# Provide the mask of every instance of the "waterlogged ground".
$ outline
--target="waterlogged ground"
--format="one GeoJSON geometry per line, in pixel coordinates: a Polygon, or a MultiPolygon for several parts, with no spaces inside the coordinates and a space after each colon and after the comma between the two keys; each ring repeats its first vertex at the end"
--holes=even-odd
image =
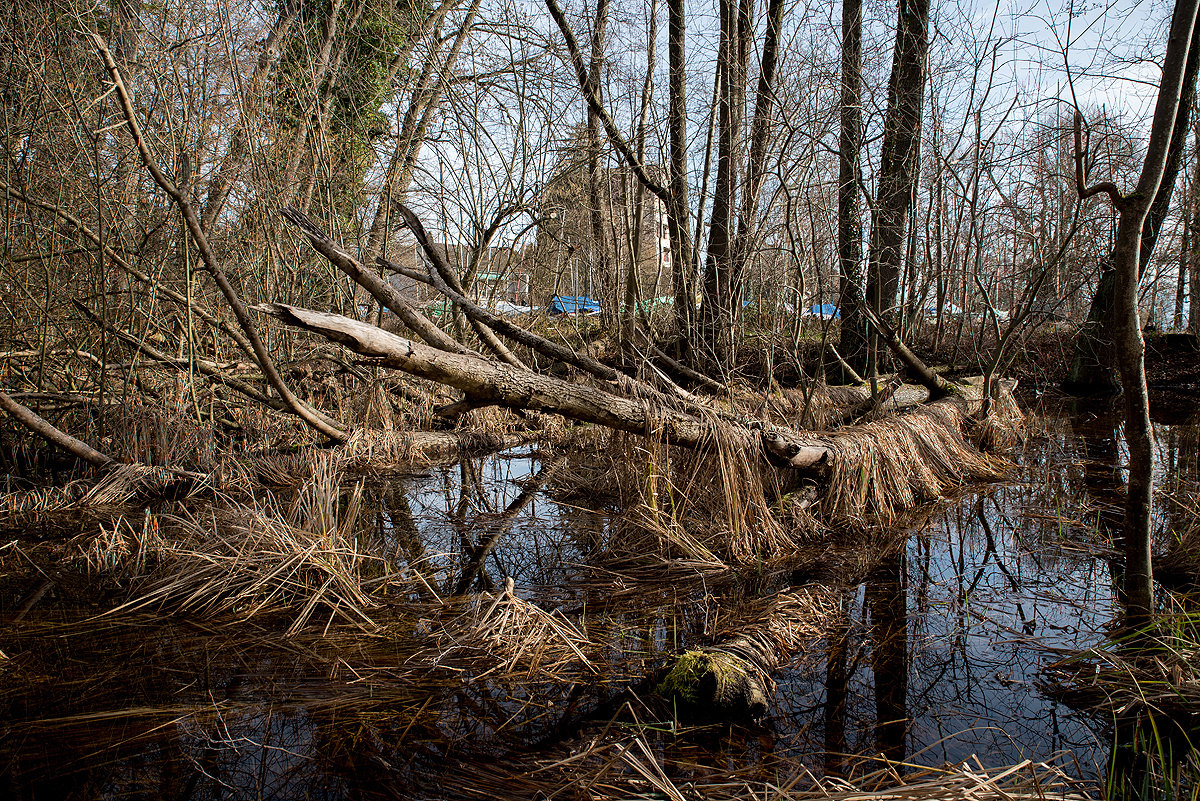
{"type": "MultiPolygon", "coordinates": [[[[795,567],[735,576],[681,569],[648,584],[604,561],[608,544],[620,533],[599,491],[564,494],[535,484],[546,465],[535,449],[522,449],[395,479],[367,478],[356,528],[358,543],[389,560],[381,575],[404,579],[374,616],[383,627],[367,631],[331,614],[313,617],[302,633],[284,639],[288,621],[239,623],[137,612],[95,618],[129,596],[131,582],[110,577],[106,596],[89,593],[84,582],[37,563],[40,546],[90,530],[96,520],[57,521],[41,529],[5,530],[0,615],[11,622],[0,629],[0,794],[7,798],[439,798],[529,796],[554,784],[558,762],[604,737],[605,727],[637,730],[663,775],[698,787],[735,778],[784,782],[802,768],[818,774],[850,771],[857,754],[932,765],[972,759],[987,767],[1052,759],[1082,778],[1102,777],[1110,743],[1102,726],[1050,700],[1037,686],[1039,668],[1062,650],[1098,643],[1115,607],[1107,529],[1119,522],[1123,453],[1111,410],[1079,407],[1040,412],[1031,420],[1034,433],[1010,482],[977,488],[920,510],[908,524],[908,538],[890,551],[864,539],[857,557],[804,558],[795,567]],[[761,722],[689,729],[662,704],[634,702],[671,651],[701,643],[735,601],[807,581],[833,585],[845,617],[779,673],[774,705],[761,722]],[[546,657],[535,674],[517,677],[444,638],[446,620],[427,614],[440,600],[466,592],[500,596],[509,577],[517,595],[577,626],[588,641],[591,666],[546,657]],[[864,581],[842,585],[830,565],[872,562],[864,581]]],[[[1198,418],[1178,416],[1157,427],[1159,489],[1196,488],[1198,418]]],[[[1164,502],[1155,523],[1163,538],[1185,521],[1185,508],[1164,502]]]]}

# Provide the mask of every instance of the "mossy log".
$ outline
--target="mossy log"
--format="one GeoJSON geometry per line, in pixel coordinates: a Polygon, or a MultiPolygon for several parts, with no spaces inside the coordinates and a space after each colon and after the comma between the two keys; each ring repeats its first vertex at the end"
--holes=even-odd
{"type": "Polygon", "coordinates": [[[677,714],[693,718],[731,720],[762,718],[768,710],[775,688],[771,675],[783,666],[793,661],[804,645],[822,636],[841,615],[840,608],[827,589],[803,588],[779,593],[755,604],[720,632],[714,644],[687,650],[677,656],[654,687],[654,692],[674,703],[677,714]]]}
{"type": "Polygon", "coordinates": [[[689,650],[678,656],[670,669],[655,688],[655,693],[676,702],[677,712],[690,716],[723,719],[760,719],[769,707],[770,692],[765,684],[771,680],[757,666],[733,654],[714,648],[689,650]]]}

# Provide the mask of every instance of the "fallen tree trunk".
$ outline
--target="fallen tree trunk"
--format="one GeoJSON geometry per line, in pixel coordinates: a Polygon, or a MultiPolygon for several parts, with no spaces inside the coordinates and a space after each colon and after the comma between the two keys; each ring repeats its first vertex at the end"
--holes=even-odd
{"type": "Polygon", "coordinates": [[[480,357],[440,351],[349,318],[280,304],[265,304],[255,307],[290,324],[319,334],[371,359],[372,364],[393,368],[460,389],[472,403],[557,413],[575,420],[660,439],[674,445],[700,449],[721,439],[734,439],[757,451],[774,464],[824,476],[831,482],[827,503],[839,513],[855,518],[910,507],[925,498],[938,496],[948,486],[998,475],[997,465],[963,440],[963,422],[983,407],[982,388],[972,385],[955,385],[955,391],[916,412],[826,434],[813,434],[754,420],[738,423],[730,414],[694,414],[636,398],[621,397],[606,390],[517,369],[480,357]]]}
{"type": "Polygon", "coordinates": [[[8,394],[0,392],[0,407],[29,430],[76,457],[97,467],[104,468],[114,463],[113,458],[93,448],[80,440],[63,432],[29,409],[13,400],[8,394]]]}

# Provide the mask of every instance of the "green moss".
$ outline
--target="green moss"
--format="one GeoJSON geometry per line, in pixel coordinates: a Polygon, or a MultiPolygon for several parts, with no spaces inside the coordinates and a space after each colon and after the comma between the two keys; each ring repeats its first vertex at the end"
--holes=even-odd
{"type": "Polygon", "coordinates": [[[677,698],[692,704],[713,701],[728,703],[733,695],[740,694],[747,683],[748,675],[744,665],[735,657],[724,653],[689,650],[680,655],[675,664],[654,690],[660,696],[677,698]]]}

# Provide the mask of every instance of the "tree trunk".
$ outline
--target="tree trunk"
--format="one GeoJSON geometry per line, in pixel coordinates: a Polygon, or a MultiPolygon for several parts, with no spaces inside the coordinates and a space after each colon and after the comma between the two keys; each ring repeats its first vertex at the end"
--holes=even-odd
{"type": "Polygon", "coordinates": [[[717,62],[721,86],[719,105],[717,164],[704,275],[701,315],[701,333],[705,360],[723,370],[731,369],[735,350],[734,331],[741,314],[742,282],[733,258],[734,219],[742,160],[742,134],[745,82],[750,31],[749,0],[722,0],[719,4],[721,33],[717,62]]]}
{"type": "MultiPolygon", "coordinates": [[[[1078,395],[1119,393],[1123,385],[1108,356],[1117,345],[1117,329],[1120,325],[1110,310],[1115,308],[1119,292],[1118,277],[1114,275],[1116,256],[1115,250],[1102,266],[1100,279],[1085,323],[1078,334],[1075,353],[1063,384],[1063,390],[1078,395]]],[[[1144,273],[1156,246],[1160,230],[1168,212],[1188,133],[1200,59],[1200,42],[1192,41],[1188,52],[1180,56],[1179,75],[1169,77],[1179,84],[1181,93],[1177,101],[1179,113],[1172,117],[1168,149],[1163,156],[1162,175],[1143,221],[1136,253],[1138,282],[1144,273]]],[[[1076,160],[1082,159],[1084,154],[1076,152],[1076,160]]]]}
{"type": "Polygon", "coordinates": [[[668,0],[669,110],[668,114],[669,144],[669,196],[666,200],[671,251],[672,283],[676,324],[686,357],[693,337],[694,299],[692,278],[693,265],[687,179],[686,102],[686,66],[685,51],[686,33],[685,0],[668,0]]]}
{"type": "Polygon", "coordinates": [[[1188,127],[1177,124],[1187,113],[1193,91],[1187,91],[1185,73],[1191,71],[1196,49],[1194,32],[1200,0],[1179,0],[1176,5],[1169,35],[1161,85],[1143,169],[1134,193],[1122,198],[1113,261],[1114,282],[1113,329],[1122,383],[1126,400],[1125,437],[1129,452],[1129,478],[1122,543],[1125,559],[1124,597],[1129,625],[1138,627],[1150,621],[1153,610],[1151,559],[1152,464],[1153,442],[1144,364],[1144,345],[1138,311],[1138,288],[1142,266],[1146,261],[1147,225],[1157,228],[1148,218],[1163,191],[1168,165],[1173,151],[1183,149],[1176,140],[1185,138],[1188,127]]]}
{"type": "MultiPolygon", "coordinates": [[[[591,269],[594,278],[606,283],[612,274],[612,258],[615,248],[610,247],[610,234],[616,227],[615,215],[610,215],[606,227],[603,209],[604,202],[611,202],[615,190],[611,181],[607,180],[601,167],[601,123],[595,109],[587,103],[587,183],[592,244],[591,269]]],[[[603,54],[608,16],[608,0],[597,0],[594,23],[590,45],[590,60],[588,72],[589,91],[600,102],[603,98],[601,75],[603,68],[603,54]]],[[[613,312],[607,298],[602,309],[607,317],[613,312]]]]}
{"type": "Polygon", "coordinates": [[[929,0],[899,0],[898,25],[884,126],[879,182],[872,224],[866,301],[876,316],[895,327],[893,320],[903,256],[904,235],[916,177],[928,49],[929,0]]]}
{"type": "MultiPolygon", "coordinates": [[[[839,139],[838,246],[840,281],[840,355],[853,371],[861,375],[866,369],[867,321],[861,310],[865,300],[862,264],[862,245],[860,200],[862,132],[862,78],[862,0],[844,0],[842,26],[841,127],[839,139]]],[[[838,361],[826,366],[827,373],[847,384],[848,380],[838,361]]]]}

